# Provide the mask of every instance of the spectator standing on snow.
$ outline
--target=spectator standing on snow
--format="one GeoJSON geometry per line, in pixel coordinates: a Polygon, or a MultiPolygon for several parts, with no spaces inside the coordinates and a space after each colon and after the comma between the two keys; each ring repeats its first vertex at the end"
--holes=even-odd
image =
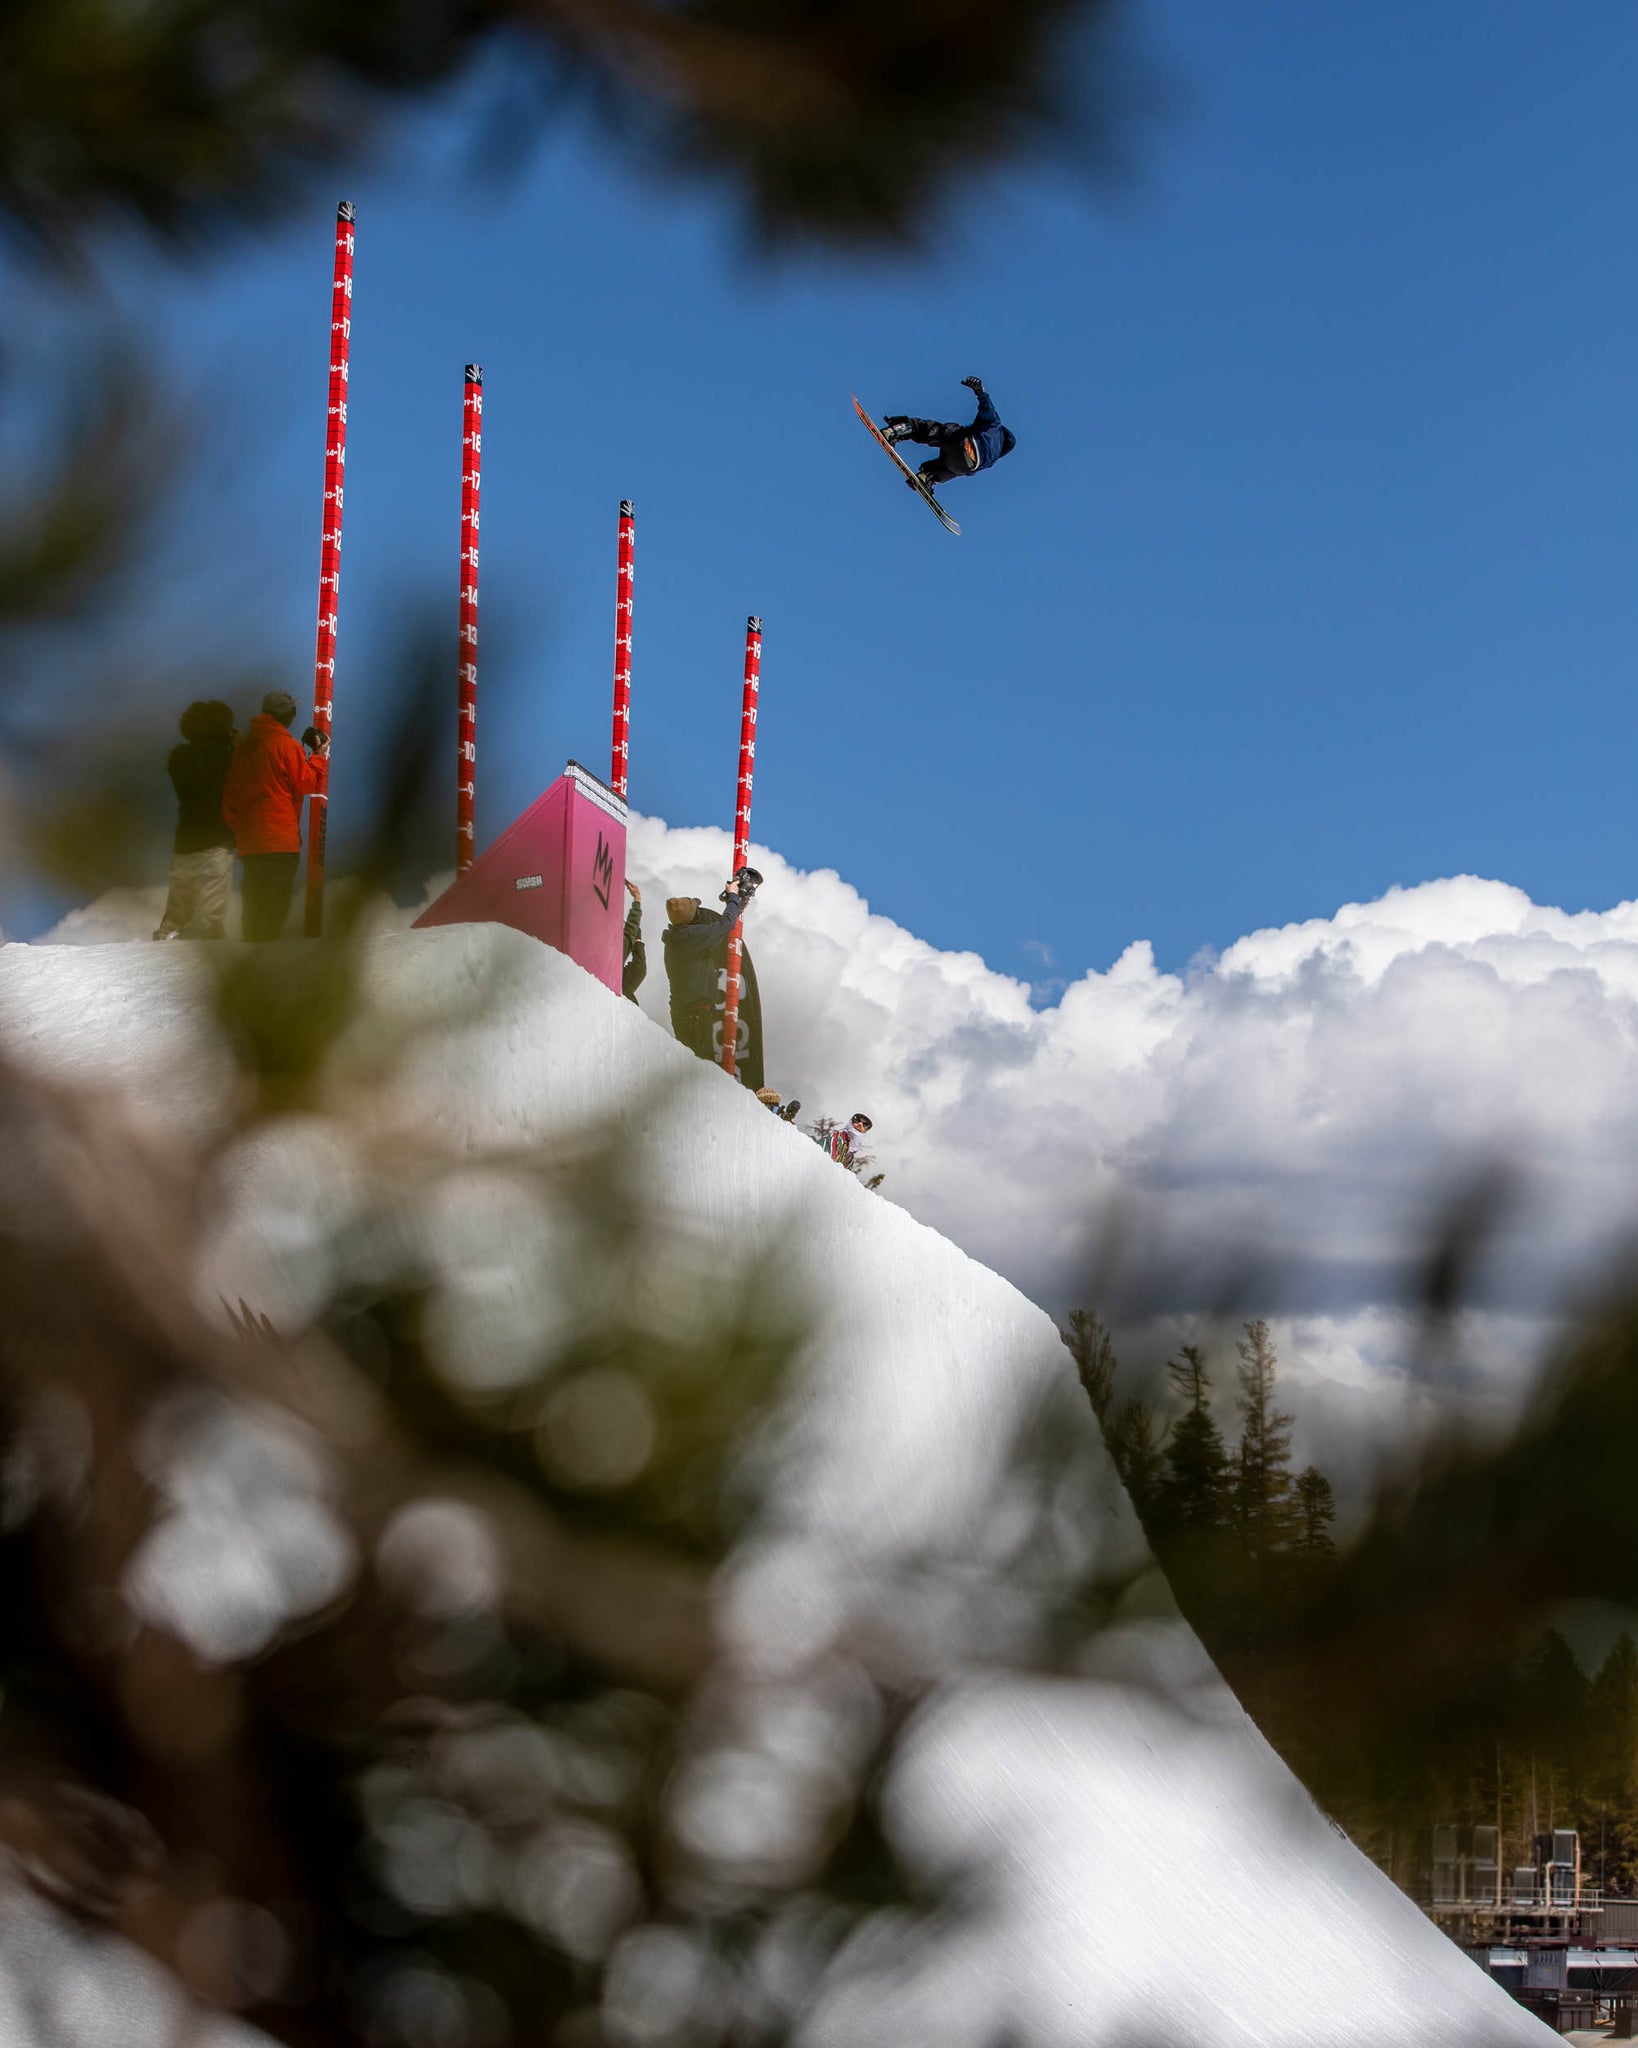
{"type": "Polygon", "coordinates": [[[827,1135],[827,1149],[832,1159],[849,1168],[866,1163],[861,1149],[864,1138],[873,1127],[871,1118],[863,1112],[855,1112],[846,1124],[833,1126],[827,1135]]]}
{"type": "Polygon", "coordinates": [[[285,690],[269,691],[246,736],[237,744],[227,776],[221,810],[233,833],[242,868],[242,931],[246,941],[270,941],[281,937],[300,860],[302,799],[326,788],[328,739],[311,726],[298,744],[289,731],[297,711],[295,699],[285,690]]]}
{"type": "Polygon", "coordinates": [[[723,892],[721,914],[706,911],[696,897],[667,898],[667,923],[662,940],[669,990],[671,1021],[675,1037],[702,1058],[715,1063],[714,1026],[720,1007],[728,941],[762,878],[753,868],[741,869],[723,892]]]}
{"type": "Polygon", "coordinates": [[[646,949],[641,930],[641,896],[639,887],[628,878],[624,884],[631,899],[623,929],[622,995],[635,1004],[637,998],[636,992],[647,976],[646,949]]]}
{"type": "Polygon", "coordinates": [[[189,705],[178,722],[182,741],[167,757],[167,773],[177,796],[178,812],[166,903],[154,940],[167,940],[174,937],[225,938],[235,839],[222,811],[224,786],[238,736],[231,707],[220,700],[200,700],[189,705]]]}

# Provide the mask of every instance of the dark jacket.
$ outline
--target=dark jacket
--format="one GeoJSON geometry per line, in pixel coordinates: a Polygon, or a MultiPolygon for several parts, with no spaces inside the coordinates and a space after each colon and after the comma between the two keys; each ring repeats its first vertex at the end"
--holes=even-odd
{"type": "MultiPolygon", "coordinates": [[[[743,905],[732,896],[720,915],[700,909],[690,926],[667,925],[663,938],[673,1029],[679,1041],[708,1062],[721,1060],[725,1017],[728,942],[743,905]]],[[[750,950],[741,939],[741,998],[739,1003],[736,1075],[742,1084],[754,1091],[763,1087],[765,1076],[759,989],[750,950]]]]}
{"type": "Polygon", "coordinates": [[[623,929],[622,993],[629,1000],[636,1001],[636,993],[646,978],[646,949],[641,930],[641,905],[633,898],[628,908],[623,929]]]}
{"type": "Polygon", "coordinates": [[[720,914],[707,913],[702,905],[691,925],[666,924],[662,939],[672,1012],[715,1003],[719,995],[719,978],[725,963],[727,942],[744,908],[736,895],[730,894],[720,914]]]}
{"type": "Polygon", "coordinates": [[[178,820],[173,849],[176,855],[194,854],[215,847],[234,848],[234,833],[222,815],[223,789],[235,746],[230,738],[187,741],[173,748],[167,759],[167,771],[178,800],[178,820]]]}
{"type": "Polygon", "coordinates": [[[988,468],[1010,453],[1016,444],[1014,435],[1001,423],[994,402],[981,386],[978,392],[978,413],[966,434],[978,451],[977,470],[988,468]]]}

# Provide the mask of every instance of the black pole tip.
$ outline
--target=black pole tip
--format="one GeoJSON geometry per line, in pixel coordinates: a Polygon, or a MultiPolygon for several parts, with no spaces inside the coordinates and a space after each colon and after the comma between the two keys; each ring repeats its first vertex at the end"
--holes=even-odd
{"type": "Polygon", "coordinates": [[[465,367],[465,381],[470,384],[481,385],[483,381],[483,372],[481,364],[469,363],[465,367]]]}
{"type": "Polygon", "coordinates": [[[355,218],[355,210],[354,203],[349,200],[341,200],[337,208],[337,219],[343,221],[352,222],[355,218]]]}
{"type": "Polygon", "coordinates": [[[634,507],[632,501],[623,499],[620,503],[619,511],[622,518],[634,517],[634,507]]]}
{"type": "Polygon", "coordinates": [[[756,615],[749,615],[747,622],[748,630],[760,635],[762,631],[762,619],[756,615]]]}

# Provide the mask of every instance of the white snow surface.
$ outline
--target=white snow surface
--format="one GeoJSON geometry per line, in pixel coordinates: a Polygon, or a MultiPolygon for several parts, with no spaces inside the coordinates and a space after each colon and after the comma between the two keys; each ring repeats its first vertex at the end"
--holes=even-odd
{"type": "MultiPolygon", "coordinates": [[[[220,1226],[198,1278],[201,1300],[240,1299],[292,1327],[330,1290],[348,1224],[381,1207],[378,1160],[432,1132],[473,1161],[469,1185],[420,1202],[412,1175],[400,1175],[397,1227],[422,1241],[464,1300],[450,1323],[450,1369],[503,1378],[516,1351],[517,1320],[538,1310],[517,1208],[488,1157],[497,1148],[569,1143],[613,1119],[668,1219],[709,1260],[774,1245],[819,1313],[780,1519],[724,1576],[723,1615],[747,1659],[775,1679],[843,1629],[891,1560],[942,1552],[959,1561],[972,1512],[1015,1421],[1069,1364],[1051,1320],[1009,1284],[831,1164],[816,1147],[563,958],[515,933],[487,925],[381,936],[368,944],[365,975],[373,1004],[421,1027],[407,1059],[343,1129],[310,1117],[275,1126],[229,1161],[220,1186],[220,1226]]],[[[989,2048],[1007,2023],[1067,2048],[1159,2043],[1494,2048],[1548,2038],[1319,1813],[1242,1713],[1184,1625],[1166,1615],[1151,1574],[1146,1599],[1104,1637],[1087,1679],[1048,1681],[952,1667],[913,1733],[890,1795],[894,1824],[912,1862],[977,1883],[981,1911],[932,1945],[909,1980],[847,1955],[806,2026],[816,2048],[933,2039],[943,2048],[989,2048]]],[[[202,949],[183,946],[0,947],[0,1044],[31,1070],[107,1094],[110,1111],[154,1132],[203,1132],[220,1112],[231,1076],[198,1027],[202,949]]],[[[1142,1539],[1111,1471],[1098,1535],[1107,1562],[1132,1559],[1142,1539]]],[[[322,1514],[318,1483],[303,1477],[305,1513],[322,1514]]],[[[231,1640],[255,1638],[236,1609],[231,1640]]]]}

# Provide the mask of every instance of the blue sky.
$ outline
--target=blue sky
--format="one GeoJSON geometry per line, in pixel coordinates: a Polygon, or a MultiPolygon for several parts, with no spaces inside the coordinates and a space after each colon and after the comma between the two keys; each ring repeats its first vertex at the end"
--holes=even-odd
{"type": "Polygon", "coordinates": [[[1634,392],[1630,92],[1638,19],[1628,0],[1583,0],[1548,14],[1523,0],[1314,8],[1311,0],[1148,0],[1134,15],[1170,101],[1137,137],[1133,176],[1110,192],[1046,167],[963,196],[927,256],[862,264],[753,262],[720,195],[639,175],[571,115],[507,184],[471,172],[454,106],[401,125],[301,218],[190,273],[123,260],[116,289],[209,429],[207,464],[177,523],[178,576],[146,607],[146,656],[263,657],[305,699],[311,684],[332,200],[345,190],[359,209],[333,832],[342,859],[365,759],[404,701],[393,655],[406,616],[446,625],[453,650],[462,364],[486,365],[480,845],[575,756],[606,764],[617,500],[638,504],[633,801],[677,825],[731,821],[744,615],[767,621],[755,833],[802,867],[833,866],[917,934],[1025,977],[1073,976],[1147,937],[1167,967],[1246,932],[1439,875],[1476,870],[1573,909],[1632,895],[1634,392]],[[957,414],[969,370],[985,375],[1020,445],[1001,469],[946,494],[966,533],[952,541],[909,496],[851,416],[850,388],[872,409],[957,414]]]}

